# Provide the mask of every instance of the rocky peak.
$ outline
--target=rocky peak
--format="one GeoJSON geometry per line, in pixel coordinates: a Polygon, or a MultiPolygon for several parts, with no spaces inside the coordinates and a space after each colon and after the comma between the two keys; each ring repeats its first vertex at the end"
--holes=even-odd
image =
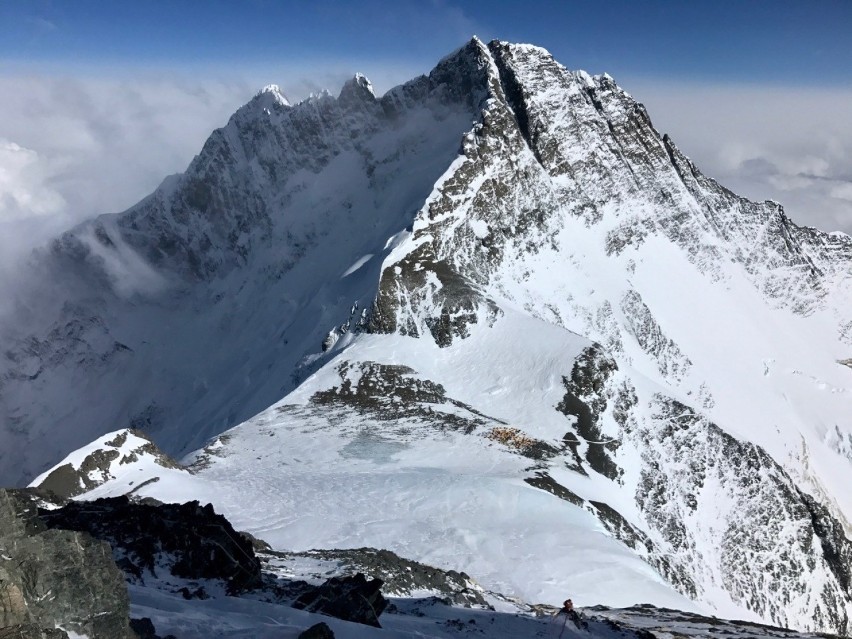
{"type": "MultiPolygon", "coordinates": [[[[455,54],[455,61],[466,55],[480,58],[490,68],[487,95],[494,98],[482,112],[481,122],[463,145],[465,167],[449,177],[415,224],[416,236],[430,238],[435,260],[447,259],[460,274],[481,285],[495,264],[506,262],[508,246],[521,262],[523,252],[539,252],[540,241],[521,242],[521,237],[549,237],[565,226],[566,216],[578,216],[606,233],[606,252],[617,255],[641,245],[649,235],[661,235],[687,253],[695,265],[711,277],[719,277],[729,259],[739,263],[749,272],[752,284],[778,304],[807,315],[827,302],[821,273],[838,263],[824,248],[816,256],[799,237],[802,233],[775,204],[749,202],[702,175],[667,136],[659,135],[645,109],[606,74],[592,77],[582,72],[570,72],[539,47],[494,41],[486,47],[475,39],[455,54]],[[477,190],[467,178],[493,173],[499,165],[503,175],[491,178],[477,190]],[[480,228],[501,229],[484,237],[458,221],[461,216],[480,228]],[[513,204],[510,211],[500,205],[508,199],[513,204]],[[454,211],[452,221],[444,217],[443,211],[454,211]],[[531,181],[523,193],[519,184],[531,181]],[[457,196],[466,192],[463,206],[457,196]]],[[[441,302],[436,313],[455,311],[441,302]]],[[[427,248],[418,242],[418,255],[423,255],[427,248]]],[[[840,269],[849,274],[848,258],[840,269]]],[[[825,248],[832,243],[824,238],[819,243],[825,248]]],[[[386,313],[388,304],[381,304],[378,311],[386,313]]]]}
{"type": "Polygon", "coordinates": [[[254,97],[252,101],[259,108],[267,110],[276,106],[285,107],[291,107],[290,103],[277,84],[269,84],[261,89],[254,97]]]}
{"type": "Polygon", "coordinates": [[[356,73],[354,77],[347,81],[343,86],[338,97],[338,101],[345,106],[349,106],[357,104],[363,101],[372,102],[376,100],[372,85],[368,79],[362,73],[356,73]]]}
{"type": "Polygon", "coordinates": [[[55,467],[36,478],[31,485],[49,493],[60,499],[72,498],[85,492],[89,492],[120,475],[125,475],[133,471],[148,470],[152,467],[163,469],[180,469],[178,463],[164,453],[143,432],[133,429],[125,429],[105,435],[85,448],[75,451],[55,467]]]}
{"type": "Polygon", "coordinates": [[[428,75],[421,76],[388,91],[381,99],[387,113],[395,114],[427,101],[467,108],[475,112],[479,110],[494,90],[496,74],[488,48],[478,38],[474,37],[464,45],[441,60],[428,75]]]}

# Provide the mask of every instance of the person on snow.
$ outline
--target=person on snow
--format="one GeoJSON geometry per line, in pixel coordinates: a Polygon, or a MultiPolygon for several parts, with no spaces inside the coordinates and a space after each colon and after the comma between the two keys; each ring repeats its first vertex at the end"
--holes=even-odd
{"type": "Polygon", "coordinates": [[[569,598],[563,602],[563,607],[554,614],[555,618],[562,614],[566,615],[565,623],[563,623],[562,633],[560,631],[560,637],[564,631],[565,625],[569,619],[573,622],[578,629],[587,628],[587,624],[583,621],[578,613],[574,608],[573,601],[569,598]]]}

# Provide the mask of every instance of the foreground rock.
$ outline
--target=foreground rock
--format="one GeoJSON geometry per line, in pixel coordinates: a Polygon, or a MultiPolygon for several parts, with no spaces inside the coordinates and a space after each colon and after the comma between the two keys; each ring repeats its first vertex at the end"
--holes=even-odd
{"type": "Polygon", "coordinates": [[[82,531],[50,530],[39,517],[35,494],[25,491],[0,489],[0,637],[14,637],[18,639],[67,637],[60,628],[94,639],[130,639],[135,637],[129,626],[129,602],[123,575],[114,562],[110,546],[82,531]]]}
{"type": "Polygon", "coordinates": [[[57,510],[41,510],[39,514],[49,528],[88,532],[93,537],[110,543],[119,566],[132,578],[144,579],[146,575],[157,576],[157,570],[165,570],[178,578],[222,580],[229,594],[235,594],[262,586],[260,565],[250,540],[235,531],[226,518],[215,513],[211,505],[202,506],[197,503],[151,505],[131,502],[126,496],[85,502],[71,502],[57,510]]]}
{"type": "Polygon", "coordinates": [[[4,628],[0,628],[0,639],[67,639],[68,635],[64,630],[40,628],[39,626],[31,624],[25,625],[17,625],[4,628]]]}
{"type": "Polygon", "coordinates": [[[309,628],[300,634],[298,639],[334,639],[335,635],[328,625],[323,622],[321,622],[309,628]]]}
{"type": "Polygon", "coordinates": [[[174,635],[168,635],[162,638],[157,634],[153,623],[150,618],[142,618],[138,619],[130,619],[130,628],[135,632],[138,639],[176,639],[174,635]]]}
{"type": "Polygon", "coordinates": [[[259,554],[268,569],[275,571],[276,567],[291,566],[303,560],[319,562],[313,573],[303,576],[318,580],[327,578],[329,570],[337,571],[338,576],[362,573],[369,579],[381,579],[383,595],[395,597],[408,597],[421,596],[425,593],[438,597],[450,605],[489,608],[489,604],[485,597],[486,592],[467,573],[441,569],[402,557],[388,550],[364,547],[355,549],[312,550],[296,553],[265,550],[259,554]]]}
{"type": "MultiPolygon", "coordinates": [[[[152,506],[130,503],[126,498],[64,504],[46,502],[36,491],[0,490],[0,639],[65,639],[82,635],[91,639],[158,639],[170,631],[181,639],[227,636],[236,639],[277,639],[283,635],[303,639],[335,639],[330,625],[317,622],[292,608],[366,625],[352,632],[336,620],[339,635],[371,637],[386,634],[443,638],[481,636],[504,639],[539,636],[575,636],[575,629],[563,618],[553,618],[554,607],[528,604],[479,588],[467,575],[412,562],[387,551],[368,548],[294,553],[262,552],[267,572],[261,586],[242,592],[262,576],[250,539],[235,531],[225,518],[196,503],[152,506]],[[221,579],[228,588],[211,588],[209,596],[183,600],[171,579],[148,578],[157,570],[168,570],[181,583],[221,579]],[[148,610],[165,631],[158,634],[150,618],[130,619],[125,576],[135,583],[131,590],[142,596],[134,604],[148,610]],[[408,594],[389,603],[381,591],[408,594]],[[388,583],[351,572],[362,569],[373,577],[386,576],[388,583]],[[316,586],[318,573],[335,576],[316,586]],[[117,556],[126,574],[118,568],[113,558],[117,556]],[[423,596],[430,592],[445,596],[423,596]]],[[[650,639],[655,636],[744,639],[814,639],[818,636],[752,623],[729,621],[641,604],[620,610],[598,606],[582,610],[581,632],[602,639],[650,639]]]]}
{"type": "Polygon", "coordinates": [[[331,578],[322,585],[303,594],[293,604],[294,608],[324,614],[345,620],[377,627],[381,627],[378,619],[389,603],[381,593],[382,581],[378,579],[367,580],[363,574],[359,573],[354,576],[331,578]]]}

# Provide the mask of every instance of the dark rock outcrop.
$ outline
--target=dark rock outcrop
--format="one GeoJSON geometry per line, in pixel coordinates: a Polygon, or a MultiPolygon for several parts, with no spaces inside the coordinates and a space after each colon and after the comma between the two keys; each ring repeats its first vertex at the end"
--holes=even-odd
{"type": "Polygon", "coordinates": [[[299,635],[298,639],[334,639],[335,635],[329,626],[325,622],[321,622],[309,628],[299,635]]]}
{"type": "Polygon", "coordinates": [[[591,468],[612,480],[618,480],[623,472],[608,453],[617,449],[619,444],[616,440],[600,444],[602,433],[598,420],[607,407],[607,397],[603,391],[607,382],[618,369],[616,362],[605,354],[599,344],[586,349],[576,360],[570,377],[563,377],[566,393],[556,409],[567,416],[576,418],[574,427],[579,435],[589,443],[585,456],[591,468]]]}
{"type": "Polygon", "coordinates": [[[162,638],[157,633],[154,625],[150,618],[145,617],[137,619],[130,619],[130,628],[136,633],[138,639],[175,639],[175,635],[168,635],[162,638]]]}
{"type": "Polygon", "coordinates": [[[340,385],[315,393],[311,398],[311,403],[317,406],[344,408],[383,422],[406,419],[417,419],[429,424],[433,428],[470,433],[489,422],[504,423],[483,414],[464,403],[449,397],[442,385],[418,376],[417,371],[407,366],[381,364],[376,362],[342,363],[338,366],[337,371],[341,381],[340,385]],[[358,379],[353,384],[351,377],[358,379]]]}
{"type": "Polygon", "coordinates": [[[229,593],[234,594],[262,585],[259,560],[255,556],[251,541],[238,533],[224,517],[215,513],[211,505],[202,506],[197,502],[156,506],[130,502],[126,496],[81,503],[72,502],[59,509],[40,511],[40,516],[49,528],[86,532],[112,545],[115,558],[129,576],[143,578],[145,573],[156,574],[157,569],[166,568],[173,576],[190,579],[218,579],[224,582],[229,593]]]}
{"type": "MultiPolygon", "coordinates": [[[[416,593],[426,591],[436,593],[443,599],[459,606],[491,608],[484,596],[484,592],[466,573],[453,570],[444,570],[405,558],[387,550],[364,547],[355,549],[313,550],[295,555],[336,562],[349,574],[362,573],[368,577],[382,581],[382,591],[390,596],[411,597],[416,593]]],[[[272,553],[285,557],[289,556],[282,553],[272,553]]]]}
{"type": "Polygon", "coordinates": [[[353,576],[333,578],[303,594],[293,603],[293,607],[311,612],[324,614],[344,620],[377,627],[381,627],[378,619],[389,603],[381,593],[382,581],[378,579],[367,580],[361,572],[353,576]]]}
{"type": "Polygon", "coordinates": [[[0,639],[68,639],[68,635],[64,630],[42,628],[33,624],[18,625],[0,628],[0,639]]]}
{"type": "Polygon", "coordinates": [[[584,506],[585,500],[557,482],[546,472],[542,471],[538,471],[534,477],[529,477],[524,479],[525,483],[545,491],[554,495],[577,506],[584,506]]]}
{"type": "Polygon", "coordinates": [[[39,516],[35,493],[29,491],[0,489],[0,637],[32,638],[55,638],[68,636],[55,628],[63,628],[96,639],[121,639],[134,637],[129,625],[129,601],[123,575],[114,562],[109,545],[81,531],[49,529],[39,516]]]}

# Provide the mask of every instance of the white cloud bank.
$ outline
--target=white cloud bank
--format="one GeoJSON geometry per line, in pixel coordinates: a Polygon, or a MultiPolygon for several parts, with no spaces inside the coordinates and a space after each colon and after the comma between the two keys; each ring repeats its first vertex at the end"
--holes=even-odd
{"type": "MultiPolygon", "coordinates": [[[[214,128],[219,126],[262,85],[280,78],[208,80],[198,78],[98,78],[19,73],[0,77],[0,197],[0,277],[4,269],[45,238],[96,214],[124,210],[153,190],[166,175],[183,170],[214,128]]],[[[666,84],[639,79],[620,79],[623,86],[646,104],[658,129],[670,133],[678,145],[705,172],[733,190],[756,199],[780,200],[795,221],[828,230],[852,231],[852,118],[848,118],[852,91],[800,88],[791,89],[666,84]]],[[[285,92],[295,100],[318,88],[338,89],[348,74],[340,68],[314,72],[312,80],[279,81],[285,92]]],[[[414,69],[389,69],[371,78],[379,91],[416,74],[414,69]]]]}
{"type": "Polygon", "coordinates": [[[71,223],[98,213],[122,210],[152,190],[166,175],[183,169],[214,127],[223,125],[232,111],[252,93],[246,83],[226,82],[184,84],[176,80],[149,80],[143,83],[121,80],[80,79],[54,76],[0,76],[0,151],[0,220],[7,221],[51,213],[71,223]]]}
{"type": "Polygon", "coordinates": [[[24,148],[13,142],[0,138],[0,215],[2,219],[13,221],[59,213],[67,205],[62,195],[44,186],[51,172],[44,162],[39,162],[38,152],[24,148]]]}

